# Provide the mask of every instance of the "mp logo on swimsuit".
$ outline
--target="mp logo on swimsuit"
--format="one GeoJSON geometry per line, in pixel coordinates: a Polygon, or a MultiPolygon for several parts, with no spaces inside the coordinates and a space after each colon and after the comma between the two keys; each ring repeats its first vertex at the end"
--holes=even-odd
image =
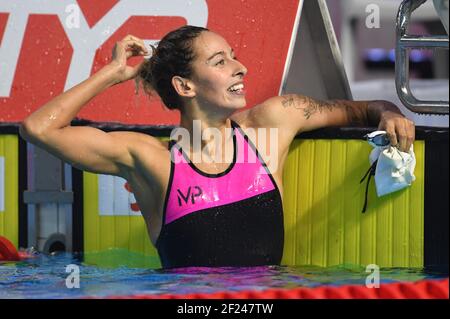
{"type": "Polygon", "coordinates": [[[178,203],[180,207],[183,205],[183,202],[188,205],[189,199],[193,205],[195,202],[196,197],[200,197],[203,193],[202,189],[198,186],[194,186],[192,187],[190,186],[187,191],[186,195],[179,189],[177,189],[178,197],[178,203]]]}

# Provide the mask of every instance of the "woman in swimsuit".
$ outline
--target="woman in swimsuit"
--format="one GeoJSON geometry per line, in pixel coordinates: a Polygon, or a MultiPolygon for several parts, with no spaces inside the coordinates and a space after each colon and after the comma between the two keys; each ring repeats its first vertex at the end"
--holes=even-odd
{"type": "Polygon", "coordinates": [[[405,151],[409,149],[415,138],[414,123],[403,116],[395,105],[386,101],[350,101],[344,100],[320,101],[296,94],[273,97],[249,109],[241,110],[246,106],[245,83],[246,67],[236,59],[233,50],[223,37],[207,29],[191,26],[185,26],[167,34],[151,53],[145,46],[143,40],[131,35],[116,43],[111,62],[85,81],[49,101],[24,120],[20,128],[22,137],[78,168],[90,172],[120,176],[127,180],[133,191],[146,223],[151,241],[157,248],[164,268],[195,266],[249,266],[279,264],[282,256],[284,235],[282,201],[283,188],[282,179],[283,166],[291,143],[297,134],[326,126],[374,126],[386,131],[392,144],[405,151]],[[73,127],[70,123],[88,101],[110,87],[132,79],[137,80],[148,93],[156,92],[168,108],[180,110],[181,124],[168,142],[137,132],[104,132],[91,126],[73,127]],[[146,56],[153,55],[134,67],[126,65],[131,56],[146,56]],[[271,150],[270,154],[257,150],[267,146],[271,150]],[[266,135],[253,134],[259,130],[266,130],[266,135]],[[268,137],[272,131],[277,133],[270,141],[268,137]],[[199,132],[203,134],[201,139],[196,138],[199,132]],[[189,138],[180,138],[185,132],[189,138]]]}

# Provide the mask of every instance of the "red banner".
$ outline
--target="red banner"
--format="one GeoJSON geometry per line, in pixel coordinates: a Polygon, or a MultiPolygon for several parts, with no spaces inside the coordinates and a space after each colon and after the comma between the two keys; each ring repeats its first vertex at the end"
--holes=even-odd
{"type": "MultiPolygon", "coordinates": [[[[151,1],[119,0],[79,0],[75,3],[70,0],[46,0],[12,1],[0,0],[0,122],[19,122],[46,102],[89,77],[109,62],[114,44],[128,34],[132,34],[150,43],[161,39],[167,32],[186,24],[205,26],[223,36],[235,50],[237,57],[249,70],[246,81],[248,108],[279,93],[300,0],[157,0],[151,1]]],[[[135,95],[134,80],[110,88],[90,101],[78,115],[78,117],[101,122],[118,122],[126,124],[178,124],[180,113],[166,109],[158,99],[148,99],[141,90],[140,95],[135,95]]],[[[131,64],[137,64],[141,58],[132,58],[131,64]]]]}

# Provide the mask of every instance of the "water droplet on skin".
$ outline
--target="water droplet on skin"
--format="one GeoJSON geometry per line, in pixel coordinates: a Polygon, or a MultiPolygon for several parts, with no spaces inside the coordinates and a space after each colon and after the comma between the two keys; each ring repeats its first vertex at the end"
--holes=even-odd
{"type": "Polygon", "coordinates": [[[52,90],[50,93],[50,96],[53,96],[54,92],[52,90]]]}

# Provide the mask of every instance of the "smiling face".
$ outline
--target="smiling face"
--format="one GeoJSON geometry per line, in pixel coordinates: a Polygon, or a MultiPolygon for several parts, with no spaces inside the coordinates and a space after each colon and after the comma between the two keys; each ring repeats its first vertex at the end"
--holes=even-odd
{"type": "Polygon", "coordinates": [[[213,32],[203,32],[194,40],[193,47],[196,57],[192,64],[193,74],[191,80],[194,85],[195,96],[200,105],[224,108],[232,110],[239,109],[246,106],[245,89],[243,79],[247,72],[247,69],[236,58],[232,49],[225,39],[213,32]]]}

